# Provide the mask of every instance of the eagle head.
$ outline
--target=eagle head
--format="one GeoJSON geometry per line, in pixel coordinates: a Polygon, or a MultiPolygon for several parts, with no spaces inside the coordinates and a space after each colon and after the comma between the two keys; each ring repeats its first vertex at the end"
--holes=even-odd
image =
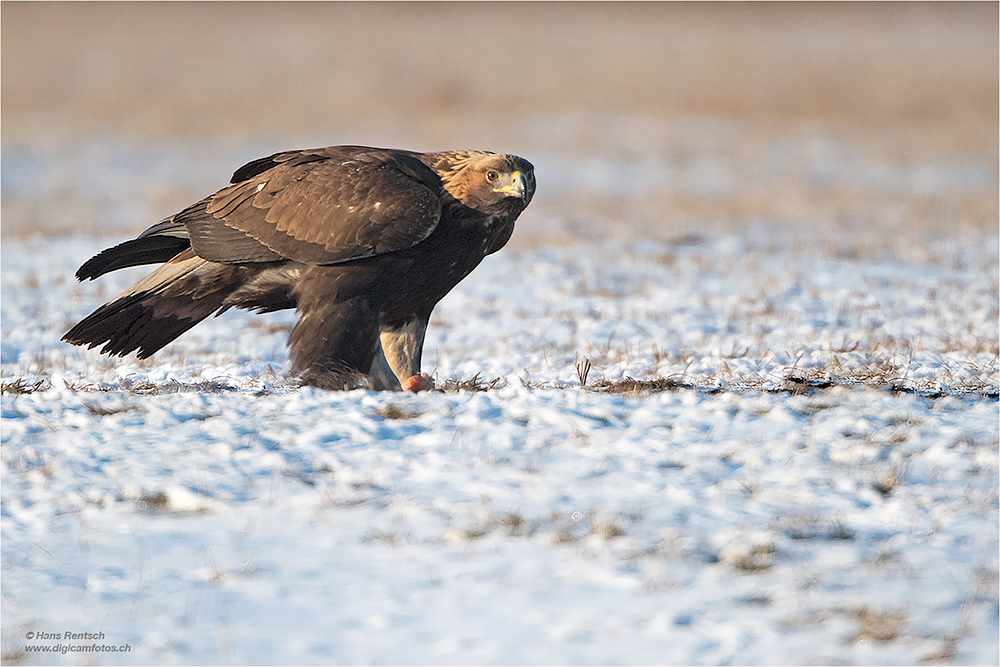
{"type": "Polygon", "coordinates": [[[452,152],[453,160],[438,166],[444,188],[454,197],[471,208],[484,212],[515,209],[517,213],[528,205],[535,191],[535,180],[533,164],[518,156],[476,151],[452,152]]]}

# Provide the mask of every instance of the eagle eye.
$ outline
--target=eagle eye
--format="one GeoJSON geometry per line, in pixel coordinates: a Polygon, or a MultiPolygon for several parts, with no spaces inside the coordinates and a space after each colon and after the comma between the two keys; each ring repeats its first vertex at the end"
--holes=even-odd
{"type": "Polygon", "coordinates": [[[499,178],[499,173],[494,170],[488,170],[486,173],[486,177],[489,182],[496,182],[499,178]]]}

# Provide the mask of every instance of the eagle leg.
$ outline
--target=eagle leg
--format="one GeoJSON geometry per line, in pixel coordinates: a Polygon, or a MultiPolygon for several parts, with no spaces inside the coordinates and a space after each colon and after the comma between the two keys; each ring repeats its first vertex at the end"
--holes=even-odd
{"type": "Polygon", "coordinates": [[[299,297],[299,310],[303,313],[288,338],[293,373],[301,374],[305,384],[328,389],[376,388],[366,371],[372,368],[378,349],[377,312],[373,312],[370,304],[363,296],[336,303],[311,304],[299,297]]]}
{"type": "Polygon", "coordinates": [[[338,284],[339,271],[329,268],[312,266],[302,271],[300,280],[292,292],[300,317],[289,336],[288,342],[293,373],[300,374],[305,384],[328,389],[375,388],[372,379],[368,374],[379,352],[379,305],[370,294],[362,292],[348,298],[338,299],[338,284]]]}
{"type": "Polygon", "coordinates": [[[393,372],[387,360],[380,344],[368,375],[371,379],[372,389],[379,391],[400,391],[400,382],[393,372]]]}
{"type": "Polygon", "coordinates": [[[417,318],[401,326],[382,330],[380,337],[381,348],[386,361],[402,390],[416,392],[433,388],[433,382],[428,375],[420,373],[422,350],[427,324],[427,318],[417,318]]]}

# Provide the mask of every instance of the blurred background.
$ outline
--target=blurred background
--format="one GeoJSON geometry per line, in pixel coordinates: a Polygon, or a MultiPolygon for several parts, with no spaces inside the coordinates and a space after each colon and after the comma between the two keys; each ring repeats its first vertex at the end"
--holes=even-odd
{"type": "Polygon", "coordinates": [[[720,228],[732,231],[764,224],[831,237],[840,252],[892,251],[902,234],[924,244],[937,238],[996,243],[998,208],[998,3],[706,3],[421,3],[96,3],[4,2],[2,6],[2,237],[60,234],[128,236],[222,186],[241,163],[280,150],[347,143],[427,150],[474,148],[521,154],[536,164],[539,194],[518,224],[513,243],[522,246],[615,238],[679,241],[720,228]]]}

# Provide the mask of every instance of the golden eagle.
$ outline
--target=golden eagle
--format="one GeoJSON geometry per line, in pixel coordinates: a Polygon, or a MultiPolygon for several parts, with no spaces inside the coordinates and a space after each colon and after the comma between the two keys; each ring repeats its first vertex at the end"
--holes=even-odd
{"type": "Polygon", "coordinates": [[[234,173],[230,185],[142,232],[137,238],[105,250],[86,262],[75,275],[80,280],[93,279],[116,269],[163,262],[162,266],[73,327],[62,340],[91,348],[104,344],[101,353],[123,356],[133,351],[145,359],[208,316],[235,307],[264,312],[295,308],[300,316],[288,339],[293,370],[307,384],[329,389],[360,388],[421,390],[433,385],[419,370],[425,331],[433,307],[488,255],[501,249],[510,238],[517,217],[529,203],[535,190],[534,166],[520,157],[480,151],[417,152],[354,146],[341,146],[278,153],[246,164],[234,173]]]}

